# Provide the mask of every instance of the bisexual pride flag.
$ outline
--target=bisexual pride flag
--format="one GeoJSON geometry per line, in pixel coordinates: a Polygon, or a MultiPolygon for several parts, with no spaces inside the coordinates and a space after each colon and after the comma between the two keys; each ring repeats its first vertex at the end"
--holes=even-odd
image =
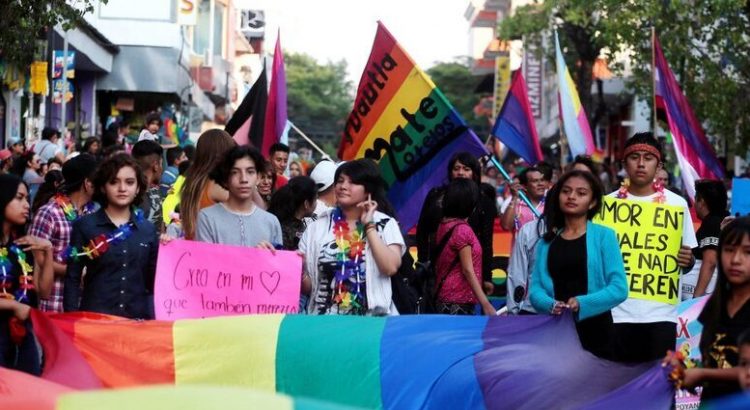
{"type": "Polygon", "coordinates": [[[492,130],[492,135],[497,138],[510,149],[528,163],[532,165],[543,160],[543,156],[533,116],[530,107],[525,80],[520,69],[514,74],[510,88],[492,130]]]}
{"type": "Polygon", "coordinates": [[[581,103],[576,87],[568,70],[560,47],[557,31],[555,33],[556,59],[556,65],[558,80],[558,99],[560,115],[563,123],[564,130],[572,157],[579,155],[593,155],[595,151],[595,146],[585,110],[581,103]]]}
{"type": "Polygon", "coordinates": [[[281,141],[284,134],[288,132],[287,125],[287,90],[284,61],[280,41],[280,30],[279,30],[275,47],[272,66],[270,86],[265,114],[264,129],[264,135],[262,146],[257,147],[263,155],[270,155],[269,150],[273,144],[281,141]]]}
{"type": "Polygon", "coordinates": [[[388,187],[388,198],[396,210],[398,219],[403,229],[407,230],[416,224],[424,199],[430,189],[447,181],[447,163],[456,152],[467,151],[479,156],[487,153],[482,143],[432,81],[414,62],[383,25],[379,22],[372,50],[360,81],[353,109],[347,119],[338,153],[339,159],[346,160],[369,158],[379,163],[382,175],[388,187]]]}
{"type": "Polygon", "coordinates": [[[665,111],[675,150],[685,188],[690,197],[694,200],[695,194],[695,180],[700,179],[722,179],[724,175],[723,168],[717,157],[713,148],[707,139],[701,125],[690,106],[665,58],[658,39],[653,35],[653,49],[655,66],[654,77],[656,107],[665,111]]]}

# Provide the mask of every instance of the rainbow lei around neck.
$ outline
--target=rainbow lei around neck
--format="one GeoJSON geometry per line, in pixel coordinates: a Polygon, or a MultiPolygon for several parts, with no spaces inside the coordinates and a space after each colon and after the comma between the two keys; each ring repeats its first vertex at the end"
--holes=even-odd
{"type": "MultiPolygon", "coordinates": [[[[666,202],[666,196],[664,192],[664,185],[655,180],[653,183],[653,189],[655,190],[656,194],[651,202],[662,204],[666,202]]],[[[625,178],[622,183],[619,189],[616,197],[619,199],[627,199],[629,190],[630,182],[629,178],[625,178]]]]}
{"type": "Polygon", "coordinates": [[[32,266],[27,262],[25,252],[15,245],[11,245],[7,247],[0,248],[0,298],[13,300],[27,304],[29,303],[29,296],[28,292],[34,289],[33,278],[32,274],[33,270],[32,266]],[[9,253],[13,253],[17,255],[17,260],[20,266],[22,274],[18,277],[19,283],[19,288],[14,295],[10,293],[12,282],[12,278],[10,274],[12,267],[12,263],[9,257],[9,253]]]}
{"type": "Polygon", "coordinates": [[[334,279],[335,295],[333,301],[343,309],[365,310],[364,295],[362,291],[361,282],[365,274],[360,267],[364,260],[365,252],[365,242],[364,227],[361,222],[357,222],[355,231],[351,232],[349,225],[340,208],[336,208],[332,215],[334,221],[333,230],[338,250],[336,258],[336,271],[334,279]]]}
{"type": "Polygon", "coordinates": [[[68,196],[58,193],[54,198],[55,203],[59,206],[68,221],[72,222],[78,219],[79,217],[87,214],[93,212],[95,207],[94,203],[90,202],[84,206],[83,212],[79,213],[73,205],[68,196]]]}
{"type": "Polygon", "coordinates": [[[78,261],[78,259],[85,256],[92,260],[102,255],[108,251],[111,245],[124,242],[132,235],[132,231],[136,224],[145,221],[142,209],[136,209],[132,211],[135,218],[135,220],[121,226],[111,233],[106,235],[99,235],[91,239],[87,245],[83,246],[80,250],[72,246],[67,248],[63,254],[66,259],[72,261],[78,261]]]}

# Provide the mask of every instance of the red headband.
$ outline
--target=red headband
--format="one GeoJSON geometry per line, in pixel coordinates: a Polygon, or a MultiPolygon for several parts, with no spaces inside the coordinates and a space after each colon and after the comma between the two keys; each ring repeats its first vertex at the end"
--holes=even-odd
{"type": "Polygon", "coordinates": [[[634,144],[626,147],[623,154],[623,158],[626,158],[630,154],[637,151],[644,151],[652,154],[658,158],[661,162],[661,155],[658,149],[651,145],[643,143],[634,144]]]}

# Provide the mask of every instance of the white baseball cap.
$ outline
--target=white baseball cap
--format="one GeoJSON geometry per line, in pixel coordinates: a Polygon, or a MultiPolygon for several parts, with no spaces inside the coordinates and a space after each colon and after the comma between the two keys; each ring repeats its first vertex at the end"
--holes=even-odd
{"type": "Polygon", "coordinates": [[[337,169],[340,164],[337,164],[329,160],[324,160],[316,164],[311,173],[310,176],[315,182],[318,188],[318,192],[326,191],[334,182],[335,174],[337,169]]]}

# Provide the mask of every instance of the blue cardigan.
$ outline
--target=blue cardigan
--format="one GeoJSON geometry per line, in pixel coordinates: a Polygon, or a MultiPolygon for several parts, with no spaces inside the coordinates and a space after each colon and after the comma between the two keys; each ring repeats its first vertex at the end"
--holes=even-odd
{"type": "MultiPolygon", "coordinates": [[[[587,257],[587,274],[588,294],[576,297],[580,306],[577,317],[579,321],[595,316],[610,310],[626,300],[628,296],[627,283],[623,261],[615,231],[610,228],[587,221],[586,237],[587,257]]],[[[538,242],[536,249],[536,262],[531,276],[530,297],[531,303],[538,312],[550,312],[555,302],[554,295],[553,282],[548,269],[548,255],[550,244],[543,239],[538,242]]]]}

